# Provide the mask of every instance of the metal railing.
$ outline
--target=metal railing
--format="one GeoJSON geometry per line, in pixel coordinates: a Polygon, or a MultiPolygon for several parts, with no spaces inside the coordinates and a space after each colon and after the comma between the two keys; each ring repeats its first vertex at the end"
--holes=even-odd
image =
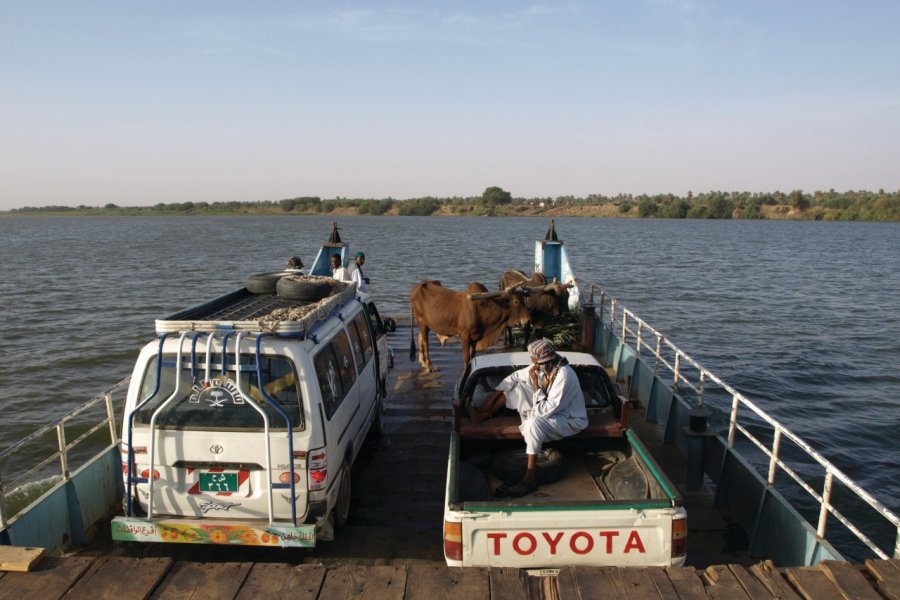
{"type": "Polygon", "coordinates": [[[818,504],[818,519],[815,525],[818,537],[824,539],[830,514],[877,556],[883,559],[892,558],[855,524],[832,504],[834,482],[839,482],[893,526],[896,533],[892,557],[900,559],[900,519],[892,512],[801,438],[684,352],[662,334],[601,289],[598,310],[599,317],[614,331],[618,333],[623,344],[632,342],[638,358],[652,357],[654,376],[662,366],[670,373],[672,392],[699,406],[703,406],[711,384],[715,384],[719,390],[731,398],[727,440],[728,449],[734,448],[736,434],[740,433],[768,458],[768,468],[765,474],[767,485],[773,487],[779,470],[787,475],[818,504]],[[786,439],[792,441],[805,456],[824,470],[821,492],[817,490],[803,479],[795,468],[788,465],[782,455],[782,442],[786,439]],[[739,422],[747,408],[762,423],[772,428],[772,443],[767,445],[745,425],[739,422]]]}
{"type": "Polygon", "coordinates": [[[0,529],[5,528],[13,515],[8,514],[8,503],[7,494],[30,482],[50,464],[58,460],[58,471],[51,473],[66,482],[70,476],[70,458],[73,452],[99,431],[107,429],[111,444],[118,444],[119,440],[114,404],[124,399],[124,394],[130,381],[130,377],[119,382],[105,391],[77,407],[56,421],[44,426],[0,452],[0,468],[4,468],[13,456],[24,451],[38,453],[43,451],[41,446],[48,446],[47,437],[54,433],[56,438],[55,450],[37,463],[16,474],[8,481],[4,480],[0,469],[0,529]],[[93,409],[102,411],[102,415],[95,415],[87,424],[76,421],[79,416],[86,415],[93,409]],[[75,439],[69,441],[67,435],[67,427],[80,429],[86,425],[87,429],[79,433],[75,439]]]}

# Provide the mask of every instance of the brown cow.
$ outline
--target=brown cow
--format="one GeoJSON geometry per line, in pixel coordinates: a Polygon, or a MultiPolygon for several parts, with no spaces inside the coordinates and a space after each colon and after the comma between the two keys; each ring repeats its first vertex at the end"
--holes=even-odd
{"type": "Polygon", "coordinates": [[[561,284],[555,278],[551,284],[547,284],[545,274],[536,271],[529,277],[522,271],[515,269],[509,269],[502,276],[500,282],[500,289],[505,289],[511,286],[521,285],[528,293],[525,302],[530,314],[530,323],[526,325],[524,345],[527,345],[531,339],[531,327],[534,326],[534,334],[536,338],[544,337],[543,329],[551,322],[568,313],[569,293],[568,289],[574,284],[561,284]]]}
{"type": "MultiPolygon", "coordinates": [[[[497,343],[506,327],[529,322],[529,315],[520,292],[513,290],[490,292],[481,284],[476,282],[470,283],[466,291],[455,291],[445,288],[435,281],[424,281],[412,287],[410,294],[411,314],[419,326],[418,348],[420,364],[430,372],[434,371],[430,358],[427,335],[433,330],[442,344],[450,337],[459,337],[463,347],[464,365],[466,368],[476,350],[483,350],[497,343]]],[[[411,338],[410,358],[414,359],[415,352],[411,338]]]]}

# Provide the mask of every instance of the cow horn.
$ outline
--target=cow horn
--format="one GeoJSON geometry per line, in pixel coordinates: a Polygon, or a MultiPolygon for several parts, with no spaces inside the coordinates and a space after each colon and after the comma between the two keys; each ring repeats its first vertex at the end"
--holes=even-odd
{"type": "Polygon", "coordinates": [[[525,282],[519,282],[504,289],[503,292],[505,294],[513,294],[511,293],[524,294],[529,293],[530,289],[525,286],[525,282]]]}
{"type": "Polygon", "coordinates": [[[467,294],[467,298],[472,301],[479,300],[494,298],[500,297],[506,295],[506,291],[492,291],[494,292],[489,292],[473,293],[467,294]]]}
{"type": "Polygon", "coordinates": [[[554,289],[558,288],[558,286],[554,277],[554,283],[542,286],[523,288],[529,293],[545,292],[554,289]]]}

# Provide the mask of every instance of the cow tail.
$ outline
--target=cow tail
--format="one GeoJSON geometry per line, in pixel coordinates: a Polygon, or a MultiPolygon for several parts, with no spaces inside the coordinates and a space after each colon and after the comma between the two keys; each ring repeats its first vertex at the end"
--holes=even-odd
{"type": "Polygon", "coordinates": [[[409,357],[411,362],[414,362],[416,359],[416,349],[414,340],[415,322],[413,311],[412,302],[410,304],[410,313],[411,317],[410,322],[410,342],[409,357]]]}

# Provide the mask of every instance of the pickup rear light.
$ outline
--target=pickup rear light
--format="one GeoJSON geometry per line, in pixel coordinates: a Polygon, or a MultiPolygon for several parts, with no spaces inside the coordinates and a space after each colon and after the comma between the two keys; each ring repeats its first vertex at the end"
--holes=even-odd
{"type": "Polygon", "coordinates": [[[460,522],[454,522],[444,521],[444,553],[446,558],[453,560],[462,561],[462,526],[460,522]]]}
{"type": "Polygon", "coordinates": [[[687,537],[688,533],[687,528],[687,518],[675,518],[672,522],[672,550],[671,554],[673,558],[683,556],[686,554],[687,546],[687,537]]]}

